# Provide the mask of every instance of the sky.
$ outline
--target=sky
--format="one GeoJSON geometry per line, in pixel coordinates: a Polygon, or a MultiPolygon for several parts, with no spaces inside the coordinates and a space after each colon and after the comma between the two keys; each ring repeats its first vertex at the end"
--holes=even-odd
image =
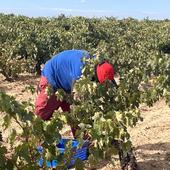
{"type": "Polygon", "coordinates": [[[13,13],[19,15],[23,15],[31,17],[53,17],[57,16],[61,14],[65,14],[67,16],[75,16],[96,17],[114,17],[120,19],[130,17],[138,19],[143,19],[145,18],[162,20],[160,19],[170,19],[170,0],[0,0],[0,13],[4,13],[6,14],[13,13]]]}

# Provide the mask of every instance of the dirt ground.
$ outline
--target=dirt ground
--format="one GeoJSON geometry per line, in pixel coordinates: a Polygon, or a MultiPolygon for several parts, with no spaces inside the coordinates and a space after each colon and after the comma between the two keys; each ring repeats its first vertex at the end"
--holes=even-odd
{"type": "MultiPolygon", "coordinates": [[[[161,100],[155,103],[153,107],[141,106],[143,121],[138,123],[136,127],[132,129],[129,129],[131,136],[132,141],[137,162],[141,170],[170,170],[170,108],[166,104],[164,100],[161,100]]],[[[11,95],[15,95],[17,99],[21,101],[29,99],[34,100],[36,96],[32,96],[28,91],[23,91],[27,86],[32,85],[35,87],[39,80],[40,79],[32,75],[22,75],[17,81],[13,82],[7,82],[1,74],[0,77],[0,89],[6,92],[11,95]]],[[[99,167],[100,170],[108,170],[115,169],[111,165],[104,162],[102,167],[99,167]]]]}

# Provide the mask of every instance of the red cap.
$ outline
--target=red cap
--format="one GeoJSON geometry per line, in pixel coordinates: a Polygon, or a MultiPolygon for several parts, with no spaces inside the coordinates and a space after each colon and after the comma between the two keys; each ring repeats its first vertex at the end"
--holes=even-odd
{"type": "Polygon", "coordinates": [[[104,63],[100,65],[101,64],[99,64],[96,69],[97,76],[100,83],[102,83],[107,80],[114,80],[114,69],[112,65],[107,62],[104,63]]]}

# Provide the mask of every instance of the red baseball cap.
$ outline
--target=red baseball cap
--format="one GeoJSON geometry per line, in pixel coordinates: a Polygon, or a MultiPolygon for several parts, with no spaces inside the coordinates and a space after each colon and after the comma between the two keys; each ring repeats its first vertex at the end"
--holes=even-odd
{"type": "Polygon", "coordinates": [[[107,80],[114,80],[114,69],[112,65],[113,64],[107,63],[109,62],[105,62],[101,64],[99,64],[97,65],[96,70],[97,77],[100,83],[102,83],[107,80]]]}

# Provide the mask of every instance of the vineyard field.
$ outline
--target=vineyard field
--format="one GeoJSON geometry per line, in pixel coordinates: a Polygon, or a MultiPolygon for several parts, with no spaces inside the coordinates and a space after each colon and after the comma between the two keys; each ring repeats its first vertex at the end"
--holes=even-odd
{"type": "MultiPolygon", "coordinates": [[[[88,161],[84,163],[80,160],[76,158],[74,167],[78,170],[97,167],[102,170],[113,169],[119,166],[121,170],[137,170],[137,165],[143,170],[170,170],[170,138],[169,134],[170,114],[170,20],[148,20],[150,19],[139,20],[131,18],[127,18],[120,20],[112,17],[106,18],[67,17],[63,15],[52,18],[32,18],[21,16],[0,14],[0,114],[2,118],[0,130],[0,169],[19,170],[23,169],[26,170],[39,169],[37,162],[39,156],[36,151],[37,145],[41,145],[44,148],[41,157],[44,161],[42,166],[42,170],[46,169],[46,160],[52,161],[54,158],[58,160],[56,169],[66,170],[75,151],[71,147],[71,143],[67,142],[65,153],[61,155],[56,148],[56,142],[60,141],[62,137],[61,131],[68,125],[77,129],[76,134],[76,138],[79,142],[79,148],[83,145],[83,140],[87,135],[90,139],[90,144],[88,161]],[[56,54],[67,49],[82,49],[87,50],[92,57],[87,59],[82,59],[85,64],[82,70],[82,75],[76,80],[72,89],[72,93],[68,93],[61,88],[56,90],[55,94],[58,100],[69,102],[71,108],[69,112],[62,112],[61,108],[55,111],[50,121],[44,121],[34,114],[35,107],[36,89],[43,64],[56,54]],[[95,76],[95,65],[107,61],[113,64],[117,85],[113,84],[113,81],[107,80],[101,84],[97,81],[92,81],[95,76]],[[112,167],[117,161],[119,165],[112,167]]],[[[45,90],[48,98],[54,94],[50,85],[45,90]]]]}
{"type": "MultiPolygon", "coordinates": [[[[139,122],[135,128],[129,129],[132,140],[135,153],[137,160],[141,170],[169,170],[170,164],[170,137],[169,133],[170,117],[170,109],[162,99],[156,103],[153,107],[141,106],[142,114],[143,119],[144,117],[144,122],[139,122]]],[[[22,92],[27,85],[32,85],[36,86],[39,80],[39,76],[29,75],[24,75],[20,77],[20,80],[10,83],[7,81],[5,81],[3,75],[0,76],[0,89],[5,90],[8,94],[15,95],[18,100],[27,100],[28,96],[34,100],[33,96],[28,92],[22,92]]],[[[110,162],[104,161],[102,166],[97,166],[102,170],[113,170],[110,162]]],[[[119,167],[115,170],[119,170],[119,167]]]]}

